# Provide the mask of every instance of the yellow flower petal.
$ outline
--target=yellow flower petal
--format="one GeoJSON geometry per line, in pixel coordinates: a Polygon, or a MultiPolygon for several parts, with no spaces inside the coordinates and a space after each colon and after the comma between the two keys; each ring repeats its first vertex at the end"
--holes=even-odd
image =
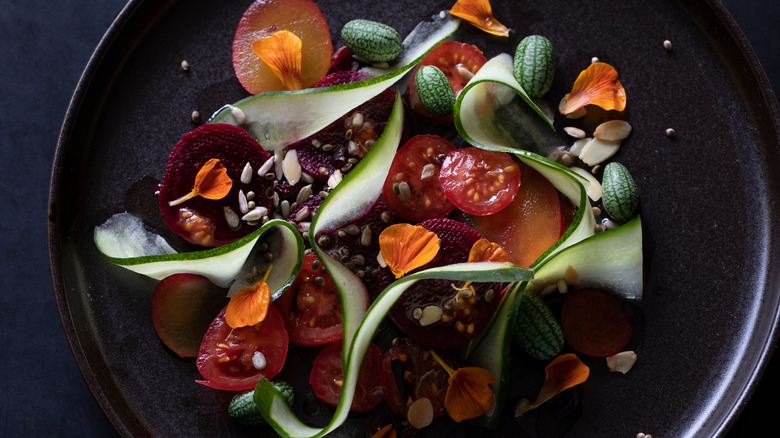
{"type": "Polygon", "coordinates": [[[522,414],[541,405],[563,391],[586,381],[589,375],[589,368],[581,362],[575,354],[569,353],[556,357],[545,369],[545,379],[540,393],[535,401],[524,409],[518,414],[522,414]]]}
{"type": "Polygon", "coordinates": [[[384,261],[398,279],[410,271],[424,265],[432,260],[438,252],[440,245],[437,235],[421,226],[406,224],[395,224],[385,229],[379,236],[380,251],[384,261]]]}
{"type": "Polygon", "coordinates": [[[200,196],[205,198],[214,200],[223,198],[228,194],[232,186],[232,181],[227,174],[227,171],[219,159],[212,158],[203,165],[196,175],[193,188],[191,192],[175,200],[169,202],[169,206],[175,206],[195,197],[200,196]]]}
{"type": "Polygon", "coordinates": [[[267,314],[268,307],[271,301],[271,295],[270,290],[264,279],[253,285],[242,288],[232,296],[225,310],[225,319],[228,325],[232,328],[237,328],[256,325],[264,320],[267,314]]]}
{"type": "Polygon", "coordinates": [[[265,62],[288,90],[301,90],[301,82],[302,43],[300,38],[291,32],[283,30],[276,32],[269,37],[257,40],[252,43],[252,49],[255,54],[265,62]]]}
{"type": "Polygon", "coordinates": [[[596,62],[580,73],[574,84],[571,92],[565,96],[560,109],[560,114],[567,115],[587,105],[595,105],[607,110],[623,111],[626,106],[626,95],[625,90],[618,79],[618,73],[611,65],[601,62],[596,62]]]}
{"type": "Polygon", "coordinates": [[[496,262],[505,262],[509,261],[507,252],[499,245],[488,240],[488,239],[483,238],[474,243],[469,253],[468,262],[483,262],[487,261],[496,262]]]}
{"type": "Polygon", "coordinates": [[[509,29],[495,19],[492,13],[492,9],[488,0],[458,0],[454,6],[449,11],[452,15],[465,20],[471,23],[476,27],[490,34],[501,36],[508,36],[509,29]]]}

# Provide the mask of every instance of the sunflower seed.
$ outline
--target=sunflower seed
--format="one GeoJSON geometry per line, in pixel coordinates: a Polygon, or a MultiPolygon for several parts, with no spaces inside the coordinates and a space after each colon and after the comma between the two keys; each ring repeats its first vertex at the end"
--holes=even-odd
{"type": "Polygon", "coordinates": [[[277,180],[281,181],[283,174],[283,161],[285,157],[285,153],[282,149],[277,149],[274,153],[274,162],[275,166],[274,171],[274,175],[277,180]]]}
{"type": "Polygon", "coordinates": [[[294,218],[294,222],[299,222],[309,217],[310,213],[309,207],[308,206],[304,206],[297,212],[294,218]]]}
{"type": "Polygon", "coordinates": [[[272,156],[266,160],[257,171],[258,176],[263,176],[267,174],[271,169],[271,168],[274,164],[274,160],[275,160],[273,156],[272,156]]]}
{"type": "Polygon", "coordinates": [[[243,191],[244,190],[239,190],[238,196],[239,208],[239,209],[242,214],[246,214],[249,211],[248,204],[246,196],[243,191]]]}
{"type": "Polygon", "coordinates": [[[248,222],[261,220],[263,216],[267,216],[268,212],[267,208],[263,207],[256,207],[244,215],[241,219],[248,222]]]}
{"type": "Polygon", "coordinates": [[[281,213],[283,218],[286,219],[289,217],[290,211],[290,204],[288,200],[282,200],[280,204],[281,213]]]}
{"type": "Polygon", "coordinates": [[[312,185],[310,184],[308,185],[303,187],[299,192],[296,198],[296,203],[301,204],[302,204],[310,199],[312,195],[313,190],[312,189],[312,185]]]}
{"type": "Polygon", "coordinates": [[[241,175],[240,180],[243,184],[248,184],[251,182],[253,174],[253,170],[251,164],[252,163],[247,162],[243,170],[241,175]]]}
{"type": "MultiPolygon", "coordinates": [[[[407,181],[403,181],[398,184],[398,194],[402,201],[407,203],[411,202],[411,190],[409,185],[407,181]]],[[[395,188],[395,184],[394,186],[393,188],[395,188]]]]}
{"type": "Polygon", "coordinates": [[[434,176],[435,172],[436,169],[434,165],[430,163],[427,163],[422,169],[420,178],[423,180],[434,176]]]}
{"type": "Polygon", "coordinates": [[[351,156],[357,156],[359,153],[359,145],[357,142],[350,140],[348,144],[348,154],[351,156]]]}
{"type": "Polygon", "coordinates": [[[301,174],[301,180],[307,183],[308,184],[310,184],[314,182],[314,179],[311,174],[308,173],[304,171],[302,171],[301,174]]]}
{"type": "Polygon", "coordinates": [[[228,206],[224,206],[223,209],[225,219],[231,229],[237,229],[240,224],[240,219],[233,209],[228,206]]]}
{"type": "Polygon", "coordinates": [[[239,108],[232,105],[229,105],[231,115],[235,121],[239,125],[243,125],[247,123],[247,117],[243,110],[239,108]]]}
{"type": "Polygon", "coordinates": [[[341,171],[337,169],[331,175],[328,179],[327,183],[329,188],[333,189],[334,188],[341,182],[343,178],[342,173],[341,171]]]}
{"type": "Polygon", "coordinates": [[[296,150],[289,150],[285,156],[283,162],[283,172],[285,177],[291,185],[295,185],[299,181],[301,177],[302,169],[298,159],[296,150]]]}
{"type": "Polygon", "coordinates": [[[352,119],[352,125],[356,128],[362,127],[364,119],[362,113],[357,113],[353,114],[352,119]]]}
{"type": "Polygon", "coordinates": [[[369,226],[365,226],[362,231],[361,233],[360,240],[360,244],[367,247],[371,244],[372,236],[372,232],[370,227],[369,226]]]}

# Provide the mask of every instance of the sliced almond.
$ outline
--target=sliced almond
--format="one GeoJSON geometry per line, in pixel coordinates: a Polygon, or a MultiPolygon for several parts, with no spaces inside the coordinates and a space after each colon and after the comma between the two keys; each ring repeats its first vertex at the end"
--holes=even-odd
{"type": "Polygon", "coordinates": [[[636,362],[638,356],[632,351],[624,351],[611,356],[606,358],[607,365],[611,372],[619,372],[626,374],[633,366],[636,362]]]}
{"type": "Polygon", "coordinates": [[[595,137],[585,145],[580,153],[579,157],[586,165],[593,166],[599,164],[612,157],[619,150],[621,142],[617,141],[612,141],[600,139],[595,137]]]}
{"type": "Polygon", "coordinates": [[[416,429],[420,429],[430,425],[433,420],[433,407],[430,399],[424,397],[414,401],[410,404],[407,413],[407,419],[410,426],[416,429]]]}
{"type": "Polygon", "coordinates": [[[576,140],[569,149],[569,152],[576,156],[579,156],[581,152],[584,147],[592,138],[588,137],[587,137],[576,140]]]}
{"type": "Polygon", "coordinates": [[[566,133],[573,138],[582,139],[586,137],[586,135],[585,131],[579,128],[569,126],[563,128],[566,133]]]}
{"type": "Polygon", "coordinates": [[[599,125],[595,130],[593,136],[602,140],[615,141],[621,141],[625,139],[630,135],[632,128],[630,124],[623,120],[610,120],[599,125]]]}
{"type": "Polygon", "coordinates": [[[602,196],[602,188],[601,184],[595,176],[590,172],[586,170],[579,167],[574,166],[569,168],[574,171],[588,180],[591,183],[585,187],[588,195],[591,200],[596,201],[600,200],[602,196]]]}

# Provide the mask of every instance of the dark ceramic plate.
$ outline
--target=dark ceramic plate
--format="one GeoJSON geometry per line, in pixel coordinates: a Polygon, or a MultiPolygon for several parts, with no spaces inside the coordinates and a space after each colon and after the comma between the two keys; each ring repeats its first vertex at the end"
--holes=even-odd
{"type": "MultiPolygon", "coordinates": [[[[520,37],[533,33],[549,36],[558,53],[558,72],[549,103],[554,105],[593,56],[617,66],[629,98],[627,116],[635,130],[616,158],[632,170],[641,191],[646,258],[647,286],[639,324],[631,346],[638,352],[639,362],[627,376],[607,373],[601,361],[592,361],[592,378],[578,389],[577,419],[569,427],[568,436],[635,436],[639,431],[659,436],[722,436],[752,391],[775,341],[780,293],[778,208],[778,106],[762,70],[740,31],[719,3],[713,0],[493,2],[495,15],[515,31],[508,40],[488,37],[464,24],[457,38],[483,47],[487,56],[513,51],[520,37]],[[663,133],[669,126],[678,132],[673,140],[663,133]],[[662,41],[673,41],[673,52],[664,51],[662,41]]],[[[92,229],[114,213],[130,210],[157,226],[152,189],[163,173],[171,147],[194,126],[189,117],[194,109],[205,115],[245,96],[232,71],[230,50],[234,29],[249,1],[188,1],[131,1],[107,33],[83,75],[64,124],[52,176],[49,230],[53,280],[66,334],[85,379],[118,431],[124,436],[258,436],[229,422],[225,407],[231,396],[193,383],[199,377],[192,361],[177,359],[155,338],[150,315],[150,297],[155,282],[105,262],[92,242],[92,229]],[[179,66],[184,58],[192,65],[186,74],[179,66]]],[[[318,1],[332,30],[358,16],[392,24],[404,35],[418,21],[452,5],[450,1],[421,2],[412,0],[347,3],[337,0],[318,1]]],[[[371,416],[360,416],[341,431],[345,436],[361,435],[371,416]]],[[[510,420],[502,426],[503,436],[525,435],[528,425],[516,426],[510,420]]],[[[438,431],[457,436],[467,428],[438,431]]]]}

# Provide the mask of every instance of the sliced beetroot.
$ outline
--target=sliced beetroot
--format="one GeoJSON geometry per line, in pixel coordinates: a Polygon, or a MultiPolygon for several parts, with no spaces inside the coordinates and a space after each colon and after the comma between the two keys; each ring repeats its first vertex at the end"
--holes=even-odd
{"type": "MultiPolygon", "coordinates": [[[[377,96],[349,112],[322,130],[289,146],[289,149],[297,151],[298,160],[304,170],[318,181],[325,182],[338,169],[344,176],[364,157],[381,135],[393,109],[395,92],[389,88],[377,96]]],[[[366,72],[340,71],[324,77],[316,86],[320,87],[344,84],[371,78],[366,72]]]]}
{"type": "MultiPolygon", "coordinates": [[[[454,282],[446,280],[424,280],[413,284],[396,302],[389,313],[391,320],[415,341],[423,345],[440,348],[447,348],[462,344],[477,335],[487,323],[500,302],[501,283],[472,283],[469,288],[464,288],[463,282],[454,282]],[[441,309],[441,318],[430,319],[430,315],[437,315],[441,309]]],[[[472,228],[462,223],[446,218],[437,218],[424,221],[418,224],[435,233],[440,238],[440,249],[436,257],[421,269],[467,262],[472,245],[482,237],[472,228]]],[[[379,273],[379,284],[383,288],[396,279],[388,268],[382,268],[379,273]]]]}
{"type": "Polygon", "coordinates": [[[154,328],[161,341],[174,352],[182,357],[197,357],[202,339],[212,321],[229,300],[226,296],[228,290],[218,287],[205,277],[194,274],[184,273],[169,276],[160,281],[154,289],[152,300],[152,316],[154,328]]]}
{"type": "Polygon", "coordinates": [[[318,246],[335,259],[339,260],[356,273],[364,281],[373,299],[381,291],[377,282],[377,275],[380,269],[377,257],[379,250],[378,237],[384,229],[396,222],[396,218],[390,212],[383,200],[379,198],[371,208],[355,220],[338,228],[321,232],[315,236],[318,246]]]}
{"type": "Polygon", "coordinates": [[[163,218],[172,230],[190,242],[206,246],[220,246],[237,240],[249,234],[258,227],[258,223],[240,220],[247,210],[240,205],[239,196],[240,191],[257,206],[270,210],[273,202],[266,193],[273,188],[273,182],[258,176],[255,171],[271,156],[243,129],[227,124],[206,124],[184,135],[171,152],[165,174],[159,190],[159,205],[163,218]],[[218,158],[232,181],[232,186],[228,194],[222,199],[213,200],[198,196],[172,207],[169,203],[192,191],[197,172],[212,158],[218,158]],[[251,180],[247,183],[242,183],[241,178],[247,163],[252,167],[251,180]],[[226,209],[230,209],[239,219],[235,227],[228,221],[226,209]]]}
{"type": "Polygon", "coordinates": [[[341,71],[348,71],[352,69],[353,61],[353,57],[351,52],[346,46],[342,46],[342,47],[335,51],[332,57],[330,68],[328,74],[341,71]]]}
{"type": "Polygon", "coordinates": [[[611,295],[603,290],[592,288],[581,288],[569,292],[564,301],[561,316],[561,326],[566,342],[578,352],[594,357],[608,357],[620,352],[630,341],[632,334],[632,330],[628,319],[619,302],[611,295]]]}

